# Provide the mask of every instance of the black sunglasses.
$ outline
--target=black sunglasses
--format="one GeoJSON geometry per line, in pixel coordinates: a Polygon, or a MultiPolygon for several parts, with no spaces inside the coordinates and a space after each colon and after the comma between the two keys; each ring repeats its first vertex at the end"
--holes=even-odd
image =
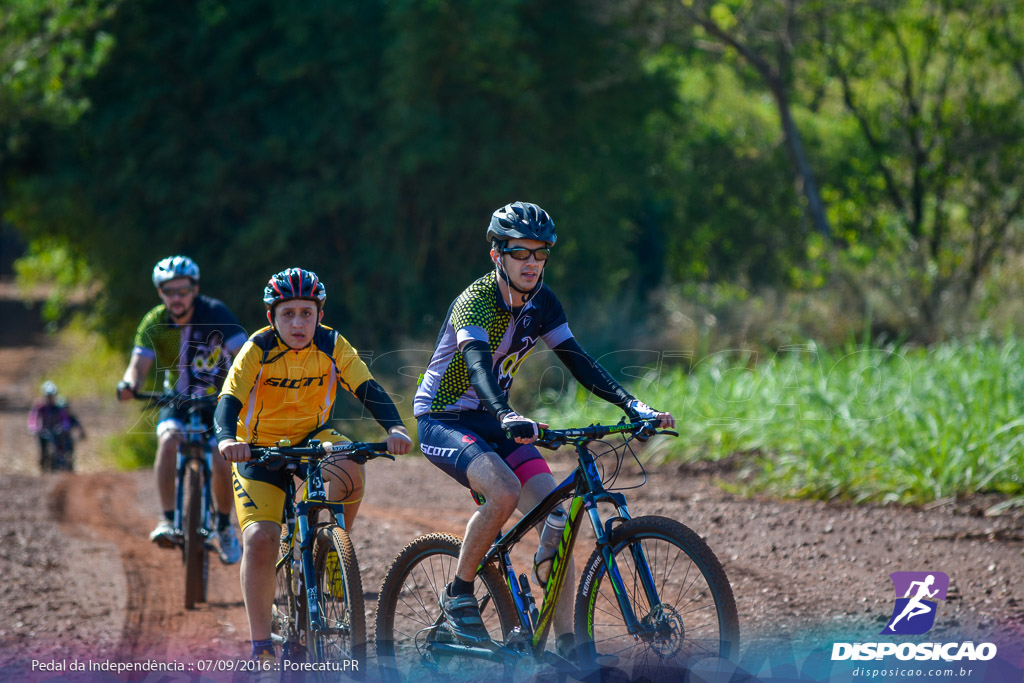
{"type": "Polygon", "coordinates": [[[528,260],[531,253],[539,263],[545,261],[549,258],[551,250],[548,246],[534,249],[530,249],[523,247],[502,248],[501,253],[506,254],[517,260],[524,261],[528,260]]]}

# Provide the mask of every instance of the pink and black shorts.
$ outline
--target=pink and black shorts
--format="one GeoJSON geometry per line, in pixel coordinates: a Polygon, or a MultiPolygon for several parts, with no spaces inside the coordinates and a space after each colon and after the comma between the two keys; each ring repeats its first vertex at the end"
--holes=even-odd
{"type": "Polygon", "coordinates": [[[499,455],[523,484],[537,474],[552,472],[536,447],[517,443],[506,435],[499,421],[488,412],[481,410],[466,411],[441,411],[429,413],[418,417],[418,434],[422,453],[435,465],[464,486],[469,487],[466,471],[470,462],[484,453],[493,452],[499,455]]]}

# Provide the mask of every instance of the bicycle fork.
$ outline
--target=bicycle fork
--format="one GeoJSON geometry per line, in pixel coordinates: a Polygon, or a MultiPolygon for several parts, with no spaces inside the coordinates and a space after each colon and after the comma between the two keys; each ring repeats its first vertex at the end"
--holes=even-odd
{"type": "MultiPolygon", "coordinates": [[[[613,549],[610,540],[613,523],[618,520],[627,521],[631,518],[624,498],[619,494],[607,492],[608,501],[614,504],[618,512],[618,516],[608,519],[603,526],[594,504],[588,508],[609,580],[629,633],[638,638],[644,629],[634,610],[626,589],[625,582],[614,556],[613,549]]],[[[653,613],[661,603],[645,551],[640,543],[631,543],[629,548],[640,584],[653,613]]]]}

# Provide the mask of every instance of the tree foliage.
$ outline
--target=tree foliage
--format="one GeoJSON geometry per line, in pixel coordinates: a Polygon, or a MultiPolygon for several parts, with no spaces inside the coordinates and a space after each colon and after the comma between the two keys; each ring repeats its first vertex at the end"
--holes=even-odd
{"type": "Polygon", "coordinates": [[[815,286],[841,271],[864,300],[881,295],[905,310],[909,334],[932,339],[946,310],[964,310],[991,268],[1021,246],[1023,116],[1018,110],[1024,84],[1024,10],[997,0],[872,0],[841,4],[822,0],[680,0],[676,3],[515,0],[369,0],[353,3],[202,0],[184,4],[106,0],[18,0],[0,22],[0,168],[5,182],[4,217],[38,245],[59,244],[102,280],[107,329],[125,333],[155,298],[144,284],[157,258],[185,252],[201,262],[204,291],[225,300],[250,327],[261,323],[260,291],[270,273],[295,264],[317,270],[328,284],[328,322],[367,330],[357,344],[434,333],[448,300],[490,265],[483,231],[494,208],[518,199],[537,202],[553,213],[560,241],[547,275],[571,310],[623,304],[631,316],[642,296],[663,284],[730,280],[749,285],[815,286]]]}
{"type": "MultiPolygon", "coordinates": [[[[170,252],[187,252],[202,264],[205,290],[228,301],[250,321],[260,320],[260,290],[271,272],[296,264],[319,271],[329,287],[328,315],[343,325],[373,324],[374,334],[422,333],[440,320],[439,304],[489,267],[484,230],[493,209],[518,198],[542,204],[554,215],[562,237],[552,279],[588,264],[622,285],[647,257],[637,217],[654,190],[637,190],[654,150],[643,134],[645,117],[671,101],[667,79],[646,71],[615,23],[590,15],[585,3],[487,2],[464,4],[437,2],[284,3],[248,0],[232,3],[204,2],[188,5],[141,1],[123,6],[108,26],[118,43],[106,67],[87,86],[93,105],[75,128],[48,149],[48,171],[24,180],[14,220],[34,234],[71,233],[106,279],[112,315],[119,319],[151,302],[153,293],[140,286],[154,261],[170,252]]],[[[568,279],[567,290],[591,293],[588,283],[568,279]]]]}

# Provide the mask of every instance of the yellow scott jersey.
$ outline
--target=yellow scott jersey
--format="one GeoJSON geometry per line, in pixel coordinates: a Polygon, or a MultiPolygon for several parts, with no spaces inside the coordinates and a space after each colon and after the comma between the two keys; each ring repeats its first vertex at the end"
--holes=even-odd
{"type": "Polygon", "coordinates": [[[318,324],[312,343],[303,349],[293,350],[282,342],[271,327],[265,327],[251,336],[234,359],[222,388],[221,396],[231,395],[242,403],[237,428],[237,439],[259,446],[270,446],[285,438],[296,443],[330,419],[338,386],[351,393],[362,384],[372,378],[370,371],[349,342],[334,329],[318,324]]]}

